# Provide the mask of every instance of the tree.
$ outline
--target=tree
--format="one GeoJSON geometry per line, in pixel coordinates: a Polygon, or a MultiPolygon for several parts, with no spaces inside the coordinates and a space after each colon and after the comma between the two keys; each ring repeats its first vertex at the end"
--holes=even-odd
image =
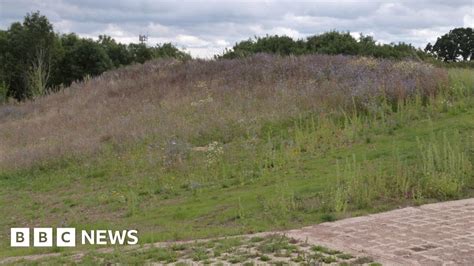
{"type": "Polygon", "coordinates": [[[460,60],[465,61],[474,60],[474,33],[473,28],[455,28],[448,33],[438,38],[435,44],[428,43],[425,49],[425,51],[446,62],[455,62],[460,60]]]}
{"type": "Polygon", "coordinates": [[[0,103],[1,103],[7,100],[8,89],[8,85],[6,80],[8,76],[8,69],[4,68],[6,67],[8,55],[6,54],[7,48],[7,32],[5,31],[0,30],[0,51],[4,51],[5,52],[0,52],[0,103]]]}
{"type": "Polygon", "coordinates": [[[31,94],[33,98],[34,97],[40,96],[45,94],[48,88],[48,83],[50,79],[51,69],[51,57],[46,53],[44,48],[38,48],[37,53],[33,59],[29,70],[26,74],[27,84],[31,94]]]}
{"type": "Polygon", "coordinates": [[[143,63],[146,61],[153,59],[153,51],[150,49],[144,44],[133,44],[133,43],[128,46],[132,59],[133,62],[143,63]]]}
{"type": "Polygon", "coordinates": [[[38,12],[27,14],[22,23],[17,22],[12,24],[3,38],[3,46],[1,52],[2,65],[4,69],[2,72],[2,80],[8,89],[8,95],[20,100],[33,96],[28,76],[31,69],[32,64],[37,56],[38,50],[42,51],[44,58],[50,58],[53,52],[55,43],[55,35],[52,26],[46,17],[42,15],[38,12]]]}
{"type": "MultiPolygon", "coordinates": [[[[240,58],[248,56],[255,53],[254,48],[254,43],[252,39],[249,39],[235,44],[232,49],[226,49],[221,57],[224,58],[229,59],[240,58]]],[[[218,58],[220,57],[215,57],[218,58]]]]}
{"type": "Polygon", "coordinates": [[[62,83],[67,86],[71,84],[74,81],[81,80],[86,76],[96,76],[113,67],[113,63],[102,46],[98,43],[90,39],[82,39],[74,34],[69,34],[61,36],[61,43],[64,50],[64,56],[59,64],[60,74],[62,83]]]}
{"type": "Polygon", "coordinates": [[[287,36],[280,36],[276,35],[274,36],[269,36],[258,38],[255,43],[255,47],[254,52],[260,53],[264,52],[269,53],[273,53],[281,55],[299,54],[298,48],[295,41],[291,38],[287,36]]]}
{"type": "Polygon", "coordinates": [[[105,35],[99,35],[98,43],[100,44],[105,51],[115,67],[125,66],[126,65],[131,64],[133,59],[130,53],[127,48],[127,45],[121,44],[122,43],[117,43],[114,39],[109,36],[105,35]]]}
{"type": "Polygon", "coordinates": [[[245,57],[256,53],[271,53],[275,54],[284,55],[297,54],[295,55],[303,54],[307,51],[303,40],[294,41],[291,37],[285,36],[277,36],[279,35],[269,36],[268,35],[264,37],[257,37],[236,43],[231,50],[226,50],[222,56],[216,56],[216,58],[226,58],[228,59],[245,57]]]}
{"type": "Polygon", "coordinates": [[[358,54],[359,50],[357,40],[348,33],[342,33],[335,31],[331,31],[326,33],[319,35],[312,36],[307,38],[307,48],[310,53],[335,54],[342,54],[353,55],[358,54]]]}
{"type": "Polygon", "coordinates": [[[158,58],[173,58],[185,60],[187,59],[191,59],[191,56],[187,53],[180,50],[176,47],[170,43],[162,43],[164,44],[159,44],[155,47],[153,47],[153,51],[154,51],[153,57],[158,58]]]}

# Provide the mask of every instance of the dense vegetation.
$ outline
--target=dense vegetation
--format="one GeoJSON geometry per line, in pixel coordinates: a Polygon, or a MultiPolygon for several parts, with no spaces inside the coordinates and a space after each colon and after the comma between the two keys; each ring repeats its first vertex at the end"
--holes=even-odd
{"type": "MultiPolygon", "coordinates": [[[[0,211],[5,218],[0,220],[0,234],[7,235],[10,227],[27,225],[72,226],[77,228],[138,229],[141,243],[163,240],[187,239],[291,228],[353,215],[384,210],[406,205],[472,196],[474,180],[474,120],[474,74],[469,70],[437,68],[420,62],[376,59],[364,57],[319,55],[283,56],[260,54],[233,60],[157,60],[109,71],[99,76],[76,83],[60,92],[19,104],[4,104],[0,108],[0,211]]],[[[2,241],[0,256],[53,251],[49,249],[11,249],[2,241]]]]}
{"type": "Polygon", "coordinates": [[[237,43],[232,48],[227,50],[221,55],[216,56],[216,58],[240,58],[259,53],[269,53],[283,55],[324,54],[336,55],[340,54],[347,55],[351,55],[368,56],[377,58],[402,59],[408,59],[427,62],[441,66],[470,67],[474,67],[474,64],[469,63],[453,64],[440,64],[437,60],[445,62],[464,62],[473,61],[474,45],[474,32],[472,28],[457,28],[438,38],[434,45],[429,43],[424,50],[418,49],[409,44],[403,43],[379,44],[370,36],[360,35],[358,39],[354,38],[349,32],[342,32],[332,31],[317,35],[311,36],[303,40],[294,40],[287,36],[273,36],[257,37],[237,43]]]}
{"type": "Polygon", "coordinates": [[[237,43],[229,50],[227,50],[216,58],[236,58],[243,57],[258,53],[273,53],[281,55],[323,54],[338,55],[336,54],[370,56],[378,58],[382,58],[403,59],[407,58],[418,59],[423,59],[429,56],[421,50],[417,49],[409,44],[402,43],[394,44],[379,44],[370,36],[361,35],[358,41],[348,33],[332,31],[318,35],[311,36],[303,40],[294,40],[287,36],[272,36],[258,37],[237,43]]]}
{"type": "Polygon", "coordinates": [[[0,31],[0,102],[5,101],[9,96],[18,100],[22,100],[42,95],[49,91],[56,91],[63,87],[67,87],[74,81],[79,81],[88,76],[96,76],[107,70],[134,63],[141,63],[154,58],[168,57],[182,59],[187,59],[191,56],[181,51],[169,43],[161,44],[150,48],[144,44],[131,44],[127,45],[118,43],[110,37],[105,35],[99,36],[98,41],[79,37],[73,33],[60,35],[54,32],[53,27],[46,17],[37,12],[25,16],[23,23],[15,22],[5,31],[0,31]]]}

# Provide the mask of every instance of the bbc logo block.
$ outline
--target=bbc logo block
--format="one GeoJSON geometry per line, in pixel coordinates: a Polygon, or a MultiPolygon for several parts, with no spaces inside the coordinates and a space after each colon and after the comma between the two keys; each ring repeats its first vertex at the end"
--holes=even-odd
{"type": "MultiPolygon", "coordinates": [[[[54,229],[49,227],[40,227],[38,228],[11,228],[11,247],[54,247],[76,247],[76,228],[58,228],[54,229]]],[[[105,245],[109,244],[114,245],[135,245],[139,242],[137,230],[80,230],[78,240],[79,244],[86,245],[105,245]]]]}
{"type": "Polygon", "coordinates": [[[30,243],[30,229],[28,228],[11,228],[11,247],[29,247],[30,243]]]}
{"type": "MultiPolygon", "coordinates": [[[[57,247],[76,247],[76,228],[57,228],[55,234],[53,232],[53,228],[44,228],[33,228],[33,235],[32,233],[33,245],[35,247],[53,247],[53,243],[54,239],[57,247]]],[[[11,247],[30,247],[30,228],[11,228],[11,247]]]]}
{"type": "Polygon", "coordinates": [[[76,229],[74,228],[57,228],[56,241],[56,245],[59,247],[74,247],[76,244],[76,229]]]}

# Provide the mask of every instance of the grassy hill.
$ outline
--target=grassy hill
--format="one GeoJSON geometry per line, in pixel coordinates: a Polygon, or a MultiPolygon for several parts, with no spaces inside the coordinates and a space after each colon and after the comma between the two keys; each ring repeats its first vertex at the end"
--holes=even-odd
{"type": "Polygon", "coordinates": [[[29,102],[0,106],[0,214],[0,257],[54,251],[62,249],[9,249],[9,227],[40,226],[113,229],[138,229],[141,243],[222,236],[291,228],[414,204],[472,196],[474,184],[474,70],[442,69],[416,62],[381,60],[357,57],[313,55],[294,57],[257,55],[245,59],[208,61],[194,60],[183,62],[168,60],[153,61],[108,72],[99,77],[75,84],[63,91],[29,102]]]}

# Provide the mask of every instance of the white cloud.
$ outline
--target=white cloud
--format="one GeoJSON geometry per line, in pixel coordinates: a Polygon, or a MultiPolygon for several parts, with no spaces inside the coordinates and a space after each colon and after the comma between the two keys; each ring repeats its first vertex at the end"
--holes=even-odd
{"type": "Polygon", "coordinates": [[[350,35],[354,38],[358,40],[359,40],[360,36],[360,33],[358,32],[350,32],[350,35]]]}
{"type": "Polygon", "coordinates": [[[219,49],[218,47],[207,47],[205,48],[188,48],[187,51],[193,55],[200,58],[212,59],[214,55],[222,53],[223,49],[219,49]]]}
{"type": "Polygon", "coordinates": [[[225,40],[220,39],[222,40],[218,40],[216,41],[216,45],[217,45],[221,47],[225,47],[230,46],[230,43],[225,40]]]}
{"type": "Polygon", "coordinates": [[[473,27],[474,29],[474,10],[472,10],[471,14],[466,14],[463,19],[464,25],[464,27],[473,27]]]}
{"type": "Polygon", "coordinates": [[[149,22],[149,23],[146,28],[146,32],[147,30],[148,34],[159,35],[166,35],[170,33],[170,28],[162,25],[158,23],[153,22],[149,22]]]}
{"type": "Polygon", "coordinates": [[[55,23],[54,22],[54,27],[56,31],[58,31],[62,33],[67,33],[71,32],[71,27],[72,29],[73,22],[69,20],[60,20],[55,23]]]}
{"type": "Polygon", "coordinates": [[[178,43],[182,44],[186,47],[190,47],[194,48],[198,47],[201,48],[206,46],[210,43],[206,41],[195,36],[189,35],[185,35],[181,34],[176,36],[176,39],[178,43]]]}
{"type": "Polygon", "coordinates": [[[412,42],[418,39],[422,40],[426,43],[431,42],[429,43],[434,43],[438,37],[444,34],[450,30],[450,28],[448,27],[439,27],[441,28],[421,29],[414,29],[409,31],[407,38],[412,42]]]}
{"type": "Polygon", "coordinates": [[[114,24],[108,24],[105,30],[105,32],[109,35],[119,38],[120,37],[125,37],[129,34],[128,33],[124,31],[118,26],[114,24]]]}

